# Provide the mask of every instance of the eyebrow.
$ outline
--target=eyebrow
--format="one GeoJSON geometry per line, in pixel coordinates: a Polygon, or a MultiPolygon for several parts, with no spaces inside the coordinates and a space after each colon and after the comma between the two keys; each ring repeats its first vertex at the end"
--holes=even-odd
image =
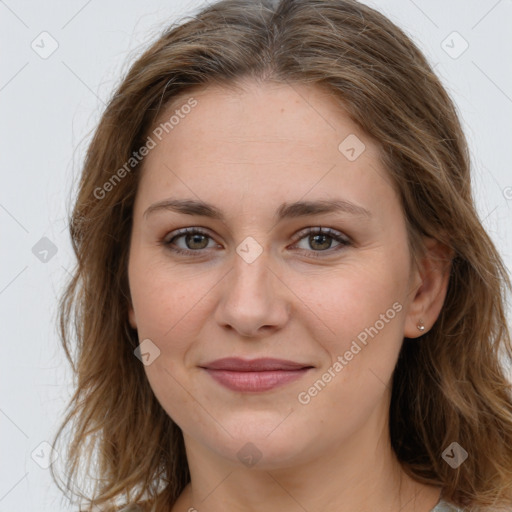
{"type": "MultiPolygon", "coordinates": [[[[341,212],[356,216],[371,218],[372,216],[371,212],[365,208],[349,201],[341,199],[324,199],[326,200],[306,201],[302,201],[281,204],[274,214],[278,221],[288,218],[297,218],[329,213],[336,213],[341,212]]],[[[146,209],[143,215],[144,219],[150,214],[159,211],[172,211],[178,213],[189,215],[202,216],[219,220],[225,223],[225,217],[222,211],[215,206],[200,200],[188,199],[179,199],[169,198],[153,204],[146,209]]]]}

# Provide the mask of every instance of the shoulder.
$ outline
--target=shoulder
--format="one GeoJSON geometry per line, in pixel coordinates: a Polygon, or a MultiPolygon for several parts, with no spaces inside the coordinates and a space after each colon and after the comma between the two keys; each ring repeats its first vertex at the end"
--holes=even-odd
{"type": "Polygon", "coordinates": [[[437,504],[431,511],[432,512],[463,512],[463,509],[460,508],[448,502],[443,499],[441,499],[437,504]]]}
{"type": "Polygon", "coordinates": [[[98,507],[91,509],[80,509],[80,512],[94,512],[98,511],[105,512],[153,512],[153,510],[149,508],[145,508],[142,504],[129,504],[127,505],[122,505],[121,508],[118,506],[113,506],[115,505],[99,508],[98,507]]]}
{"type": "MultiPolygon", "coordinates": [[[[459,507],[442,499],[438,502],[438,504],[429,512],[468,512],[468,509],[462,508],[459,507]]],[[[500,508],[501,512],[512,512],[512,508],[505,510],[501,509],[500,508]]]]}

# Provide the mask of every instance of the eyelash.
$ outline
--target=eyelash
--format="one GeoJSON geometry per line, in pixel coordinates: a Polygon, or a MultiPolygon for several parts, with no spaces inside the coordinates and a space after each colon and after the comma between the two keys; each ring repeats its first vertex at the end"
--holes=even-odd
{"type": "MultiPolygon", "coordinates": [[[[324,257],[319,253],[331,253],[352,245],[351,239],[330,228],[325,228],[319,227],[317,228],[308,228],[298,233],[294,242],[294,244],[311,235],[326,235],[341,244],[337,248],[320,251],[306,251],[309,255],[317,258],[320,257],[324,257]]],[[[212,239],[214,239],[206,232],[197,228],[182,228],[184,229],[177,230],[171,238],[167,241],[163,240],[161,243],[174,253],[187,256],[197,257],[206,249],[193,250],[183,249],[173,246],[173,241],[187,234],[200,234],[212,239]]]]}

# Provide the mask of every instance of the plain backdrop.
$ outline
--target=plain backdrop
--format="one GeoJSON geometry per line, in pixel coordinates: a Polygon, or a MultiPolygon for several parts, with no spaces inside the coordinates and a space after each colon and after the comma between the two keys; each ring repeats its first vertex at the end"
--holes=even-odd
{"type": "MultiPolygon", "coordinates": [[[[53,453],[46,443],[51,440],[73,389],[72,377],[62,352],[56,329],[56,304],[68,272],[74,262],[67,230],[69,198],[78,177],[86,145],[112,91],[135,58],[171,22],[196,11],[205,2],[172,0],[106,0],[54,0],[48,1],[0,0],[1,65],[0,70],[0,168],[2,175],[0,190],[1,259],[0,271],[1,356],[0,439],[0,512],[54,512],[73,510],[52,483],[47,466],[53,453]]],[[[458,107],[470,147],[473,161],[473,181],[479,214],[510,270],[512,266],[511,248],[512,174],[512,70],[512,0],[375,0],[367,2],[402,27],[425,52],[458,107]]]]}

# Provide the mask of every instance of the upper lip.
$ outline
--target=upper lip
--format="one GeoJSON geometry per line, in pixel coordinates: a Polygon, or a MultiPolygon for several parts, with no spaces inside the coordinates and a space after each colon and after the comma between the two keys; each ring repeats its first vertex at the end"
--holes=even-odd
{"type": "Polygon", "coordinates": [[[220,359],[201,365],[201,367],[215,370],[244,371],[248,372],[280,370],[295,370],[312,367],[312,365],[282,359],[268,358],[261,358],[249,360],[239,358],[229,357],[220,359]]]}

